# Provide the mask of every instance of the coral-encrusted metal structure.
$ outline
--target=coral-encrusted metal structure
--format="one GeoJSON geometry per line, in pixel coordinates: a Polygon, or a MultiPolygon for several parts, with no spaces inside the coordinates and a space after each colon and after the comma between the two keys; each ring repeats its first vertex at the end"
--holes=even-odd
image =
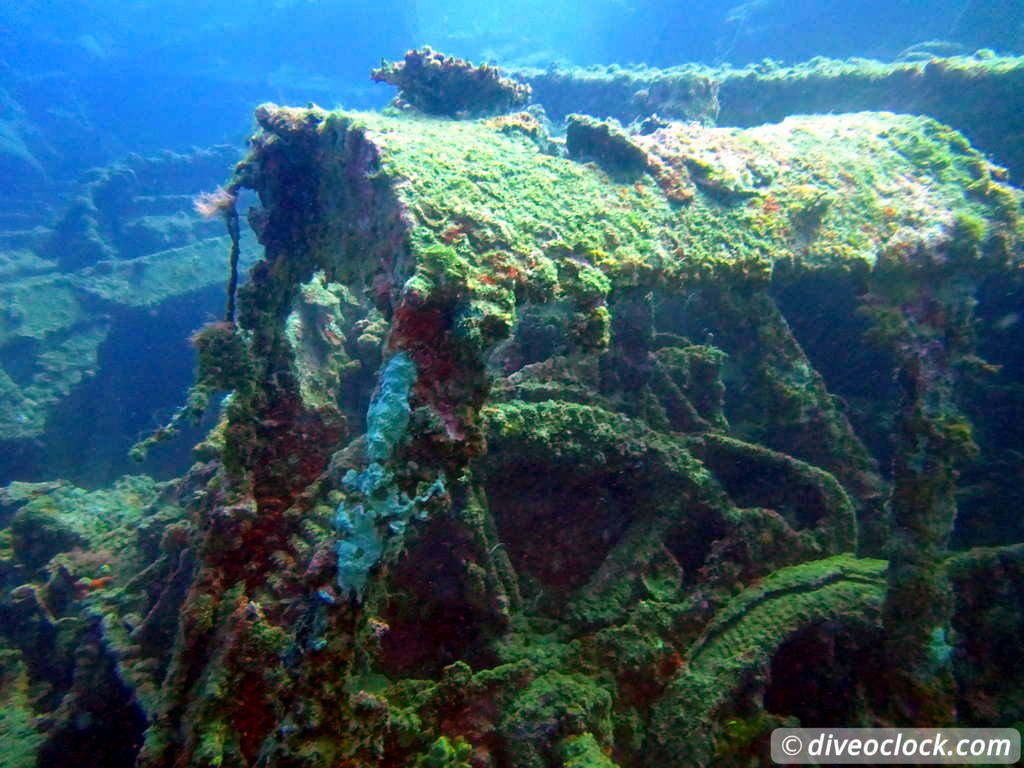
{"type": "MultiPolygon", "coordinates": [[[[1013,461],[1013,447],[985,402],[998,400],[1002,414],[1023,408],[1021,376],[986,339],[1015,322],[984,310],[986,296],[1022,295],[1020,194],[956,132],[929,119],[878,113],[797,118],[741,131],[662,122],[639,135],[577,116],[566,157],[529,113],[468,121],[263,106],[256,112],[260,128],[228,191],[251,187],[261,199],[248,218],[266,252],[239,291],[237,321],[202,331],[198,391],[234,388],[193,472],[147,503],[171,518],[155,569],[141,555],[60,605],[41,584],[20,596],[25,612],[94,611],[93,642],[145,722],[139,766],[632,766],[768,764],[767,735],[777,725],[1007,724],[1020,716],[1020,676],[993,673],[996,655],[978,633],[1012,635],[1021,624],[1021,548],[995,545],[974,516],[983,505],[997,521],[1013,494],[977,468],[1013,461]]],[[[17,497],[15,519],[43,515],[41,503],[17,497]]],[[[50,553],[24,549],[11,556],[44,561],[50,553]]],[[[54,553],[71,546],[54,533],[54,553]]]]}

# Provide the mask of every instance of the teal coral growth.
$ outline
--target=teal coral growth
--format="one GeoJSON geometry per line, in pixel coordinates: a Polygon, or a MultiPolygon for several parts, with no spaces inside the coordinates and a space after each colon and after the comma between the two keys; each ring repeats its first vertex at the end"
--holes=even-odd
{"type": "Polygon", "coordinates": [[[403,535],[407,524],[413,516],[423,520],[427,514],[421,507],[437,495],[443,494],[445,490],[443,478],[439,476],[422,494],[410,499],[394,485],[394,475],[375,462],[361,472],[349,471],[343,479],[343,486],[363,496],[364,502],[350,507],[344,501],[338,506],[334,520],[335,529],[344,537],[336,544],[335,550],[338,560],[337,584],[345,594],[362,599],[370,569],[381,559],[385,544],[385,537],[378,524],[385,522],[391,534],[403,535]]]}
{"type": "Polygon", "coordinates": [[[410,389],[416,378],[416,365],[405,353],[400,352],[389,360],[382,373],[378,393],[371,403],[367,413],[367,453],[372,462],[385,461],[396,443],[401,439],[407,429],[410,411],[408,400],[410,389]]]}
{"type": "MultiPolygon", "coordinates": [[[[334,526],[342,537],[335,547],[338,563],[337,583],[344,594],[362,599],[370,569],[382,558],[386,540],[379,524],[386,522],[391,534],[402,535],[409,520],[419,508],[436,495],[445,493],[443,478],[439,476],[424,493],[410,500],[395,484],[394,474],[380,464],[389,458],[395,446],[406,433],[410,416],[409,393],[416,376],[416,365],[405,353],[400,352],[390,359],[382,373],[379,388],[367,411],[367,453],[372,462],[361,472],[349,470],[341,483],[355,495],[362,497],[363,502],[352,505],[342,502],[335,511],[334,526]]],[[[418,515],[422,518],[426,513],[421,509],[418,515]]]]}

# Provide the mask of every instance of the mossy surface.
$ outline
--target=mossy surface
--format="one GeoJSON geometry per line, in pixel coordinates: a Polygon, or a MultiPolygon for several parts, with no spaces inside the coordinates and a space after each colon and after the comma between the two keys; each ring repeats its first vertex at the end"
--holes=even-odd
{"type": "Polygon", "coordinates": [[[885,561],[843,556],[805,563],[775,572],[755,587],[747,590],[731,600],[708,626],[702,638],[689,652],[689,668],[696,672],[714,670],[734,664],[737,660],[746,658],[746,663],[754,663],[753,657],[771,652],[792,628],[811,621],[811,616],[838,616],[851,609],[864,612],[865,617],[877,616],[883,594],[885,561]]]}
{"type": "MultiPolygon", "coordinates": [[[[546,292],[533,278],[548,260],[553,262],[565,294],[586,303],[599,299],[577,275],[588,266],[602,271],[616,287],[648,281],[659,271],[684,279],[720,265],[747,273],[768,272],[776,260],[796,259],[811,266],[837,268],[859,260],[873,265],[876,253],[906,228],[942,235],[960,216],[1004,218],[999,195],[1015,196],[994,178],[988,164],[958,133],[927,118],[865,112],[856,116],[801,117],[747,131],[668,127],[634,140],[693,191],[691,204],[679,207],[668,204],[648,177],[635,184],[611,185],[600,171],[539,152],[531,142],[494,131],[488,123],[355,115],[353,125],[364,126],[381,146],[382,166],[402,180],[397,189],[414,215],[411,246],[429,261],[433,254],[448,253],[465,264],[450,275],[485,297],[501,289],[546,292]]],[[[1017,217],[1011,208],[1005,224],[1016,227],[1017,217]]]]}
{"type": "Polygon", "coordinates": [[[972,55],[946,57],[936,54],[923,59],[888,62],[859,58],[839,60],[820,57],[794,64],[767,60],[742,67],[686,65],[664,69],[645,67],[572,68],[549,71],[522,69],[514,73],[533,86],[536,98],[556,120],[572,112],[614,116],[625,123],[655,113],[662,118],[739,127],[779,122],[789,116],[887,110],[930,116],[955,127],[1000,164],[1008,166],[1015,180],[1024,175],[1024,158],[1014,137],[1020,130],[1021,84],[1024,80],[1024,58],[997,55],[983,49],[972,55]]]}
{"type": "Polygon", "coordinates": [[[19,660],[16,652],[5,649],[0,651],[0,699],[3,705],[0,711],[0,738],[3,744],[4,764],[10,768],[34,768],[39,748],[44,741],[44,737],[35,726],[34,715],[29,698],[29,679],[23,663],[19,660]]]}
{"type": "Polygon", "coordinates": [[[718,613],[689,653],[688,665],[670,683],[653,716],[647,765],[655,765],[659,760],[678,759],[706,765],[714,758],[716,739],[723,739],[720,757],[730,745],[741,752],[746,745],[737,736],[735,722],[715,716],[730,700],[723,692],[735,689],[747,675],[754,674],[786,640],[802,628],[837,621],[853,626],[862,625],[878,631],[882,602],[885,594],[884,561],[839,556],[825,560],[808,562],[778,571],[758,585],[738,594],[718,613]]]}

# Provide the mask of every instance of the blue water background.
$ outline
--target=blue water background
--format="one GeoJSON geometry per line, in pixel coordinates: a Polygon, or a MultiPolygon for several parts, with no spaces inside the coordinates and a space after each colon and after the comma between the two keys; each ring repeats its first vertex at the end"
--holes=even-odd
{"type": "Polygon", "coordinates": [[[367,72],[383,57],[399,58],[406,49],[425,43],[455,55],[513,65],[645,63],[666,67],[690,61],[746,63],[767,58],[794,62],[818,55],[892,58],[912,44],[935,39],[959,41],[967,49],[988,42],[971,39],[971,27],[964,23],[965,0],[645,0],[508,0],[498,3],[473,0],[392,0],[388,2],[283,0],[247,3],[191,0],[8,0],[0,6],[0,87],[46,131],[48,119],[76,118],[94,128],[95,140],[67,147],[50,173],[69,175],[128,151],[142,152],[245,139],[253,105],[264,100],[362,108],[382,107],[393,94],[388,87],[370,83],[367,72]]]}

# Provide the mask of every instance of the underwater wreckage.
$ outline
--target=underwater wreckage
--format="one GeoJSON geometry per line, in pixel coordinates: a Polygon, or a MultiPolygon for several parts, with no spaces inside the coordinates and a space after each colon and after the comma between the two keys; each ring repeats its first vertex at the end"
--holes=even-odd
{"type": "MultiPolygon", "coordinates": [[[[956,131],[929,118],[878,112],[806,116],[739,130],[653,119],[632,133],[614,123],[571,114],[563,147],[532,112],[447,119],[415,111],[350,113],[264,105],[256,111],[259,128],[222,201],[246,187],[260,196],[247,218],[265,252],[238,290],[236,318],[197,332],[198,370],[188,403],[198,413],[216,392],[231,392],[190,473],[165,485],[138,476],[92,494],[61,483],[8,485],[0,497],[8,525],[0,539],[3,580],[2,725],[25,755],[57,767],[88,754],[108,765],[169,766],[634,766],[767,764],[767,733],[779,725],[1006,725],[1021,721],[1022,674],[1004,661],[1019,645],[1024,589],[1017,485],[1023,395],[1020,333],[1005,316],[1022,294],[1020,192],[956,131]]],[[[484,112],[500,77],[474,72],[488,89],[484,112]]]]}

